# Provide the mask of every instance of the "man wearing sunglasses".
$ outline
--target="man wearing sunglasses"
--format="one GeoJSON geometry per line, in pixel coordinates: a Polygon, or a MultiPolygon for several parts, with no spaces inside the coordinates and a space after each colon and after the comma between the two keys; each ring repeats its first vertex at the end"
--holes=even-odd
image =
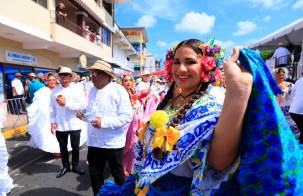
{"type": "Polygon", "coordinates": [[[133,117],[134,112],[131,106],[129,96],[124,87],[112,81],[115,77],[110,64],[100,60],[97,60],[92,66],[88,68],[91,72],[93,85],[95,86],[91,88],[88,97],[88,105],[85,114],[78,113],[79,118],[87,121],[88,125],[88,136],[87,141],[88,151],[87,158],[89,166],[89,170],[91,179],[91,185],[95,196],[97,195],[104,182],[104,178],[103,173],[105,168],[106,162],[108,162],[111,170],[111,172],[116,184],[122,185],[124,181],[124,169],[122,164],[123,152],[126,140],[126,131],[125,127],[128,126],[133,117]]]}
{"type": "Polygon", "coordinates": [[[76,117],[77,111],[82,110],[86,107],[86,99],[83,90],[76,85],[72,83],[73,75],[72,70],[67,67],[61,67],[61,68],[58,74],[60,79],[60,84],[52,91],[51,96],[51,111],[50,115],[51,123],[51,129],[52,133],[56,135],[59,144],[62,161],[63,168],[59,172],[56,177],[59,178],[66,174],[67,172],[71,171],[69,159],[69,155],[67,147],[68,141],[68,136],[70,136],[70,141],[72,149],[72,172],[82,175],[84,174],[84,170],[78,167],[79,159],[79,150],[80,136],[82,124],[81,120],[76,117]]]}

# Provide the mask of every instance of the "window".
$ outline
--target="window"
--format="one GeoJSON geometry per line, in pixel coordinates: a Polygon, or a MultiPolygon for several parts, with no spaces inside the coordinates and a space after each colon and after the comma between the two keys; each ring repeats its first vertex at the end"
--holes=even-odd
{"type": "Polygon", "coordinates": [[[106,28],[102,26],[101,29],[101,42],[109,46],[111,46],[111,32],[106,28]]]}
{"type": "Polygon", "coordinates": [[[107,11],[111,16],[112,14],[112,4],[110,3],[105,2],[107,1],[102,1],[102,4],[105,9],[106,11],[107,9],[107,11]]]}
{"type": "Polygon", "coordinates": [[[47,1],[48,0],[32,0],[36,3],[37,3],[42,6],[46,8],[48,8],[47,1]]]}

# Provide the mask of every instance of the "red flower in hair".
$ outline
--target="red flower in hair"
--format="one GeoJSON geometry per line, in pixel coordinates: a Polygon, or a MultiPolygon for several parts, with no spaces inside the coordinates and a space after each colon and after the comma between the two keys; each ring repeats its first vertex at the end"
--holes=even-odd
{"type": "Polygon", "coordinates": [[[172,50],[168,50],[166,55],[166,59],[164,63],[165,65],[165,71],[166,69],[165,77],[168,82],[173,82],[172,70],[173,58],[173,52],[172,50]]]}
{"type": "Polygon", "coordinates": [[[213,74],[215,80],[217,80],[221,78],[222,78],[222,77],[224,74],[222,70],[220,68],[216,68],[213,74]]]}
{"type": "Polygon", "coordinates": [[[210,81],[212,74],[211,76],[210,72],[207,72],[203,71],[200,75],[202,82],[209,82],[209,79],[210,81]]]}
{"type": "Polygon", "coordinates": [[[216,67],[216,59],[214,57],[206,56],[202,56],[201,59],[201,64],[203,71],[208,72],[214,68],[216,67]]]}

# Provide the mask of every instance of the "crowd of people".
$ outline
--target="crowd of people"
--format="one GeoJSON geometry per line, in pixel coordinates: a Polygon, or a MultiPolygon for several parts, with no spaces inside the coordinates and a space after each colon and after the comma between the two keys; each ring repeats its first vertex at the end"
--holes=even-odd
{"type": "MultiPolygon", "coordinates": [[[[303,189],[303,154],[299,148],[299,143],[303,144],[302,124],[303,120],[303,79],[301,78],[294,84],[285,81],[288,72],[283,68],[278,68],[272,77],[254,51],[234,49],[231,57],[226,60],[224,52],[217,44],[205,43],[195,39],[190,39],[181,42],[166,54],[166,76],[155,77],[145,70],[141,75],[124,74],[121,78],[117,78],[110,65],[106,61],[98,60],[89,68],[91,79],[82,78],[67,67],[61,67],[58,73],[49,73],[44,76],[44,81],[38,81],[35,73],[29,74],[31,81],[28,88],[30,104],[27,108],[29,121],[30,146],[34,147],[53,154],[54,158],[62,158],[62,167],[55,177],[60,178],[70,171],[84,176],[84,168],[79,167],[79,149],[85,142],[88,149],[87,160],[93,195],[110,195],[115,188],[104,179],[105,165],[109,163],[114,182],[120,189],[120,195],[159,195],[202,195],[226,193],[252,193],[281,194],[288,190],[299,194],[303,189]],[[261,171],[265,174],[260,176],[253,175],[253,171],[261,171]],[[72,162],[69,161],[69,151],[72,151],[72,162]],[[254,117],[263,119],[255,123],[254,117]],[[295,139],[295,135],[299,138],[299,142],[295,139]],[[284,175],[288,172],[294,175],[284,175]],[[276,167],[281,170],[273,171],[276,167]],[[258,59],[250,61],[246,59],[258,59]]],[[[14,81],[14,96],[20,96],[24,91],[17,89],[18,82],[14,81]]],[[[19,74],[15,73],[17,80],[19,74]]]]}

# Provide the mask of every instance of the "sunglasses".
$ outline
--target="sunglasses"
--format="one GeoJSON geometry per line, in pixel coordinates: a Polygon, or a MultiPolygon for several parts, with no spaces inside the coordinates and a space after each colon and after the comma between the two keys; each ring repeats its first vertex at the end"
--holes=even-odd
{"type": "Polygon", "coordinates": [[[59,73],[59,76],[65,76],[63,77],[68,76],[71,74],[67,73],[59,73]]]}
{"type": "Polygon", "coordinates": [[[91,71],[91,73],[92,77],[96,77],[102,74],[105,74],[105,72],[101,71],[97,70],[99,71],[91,71]]]}

